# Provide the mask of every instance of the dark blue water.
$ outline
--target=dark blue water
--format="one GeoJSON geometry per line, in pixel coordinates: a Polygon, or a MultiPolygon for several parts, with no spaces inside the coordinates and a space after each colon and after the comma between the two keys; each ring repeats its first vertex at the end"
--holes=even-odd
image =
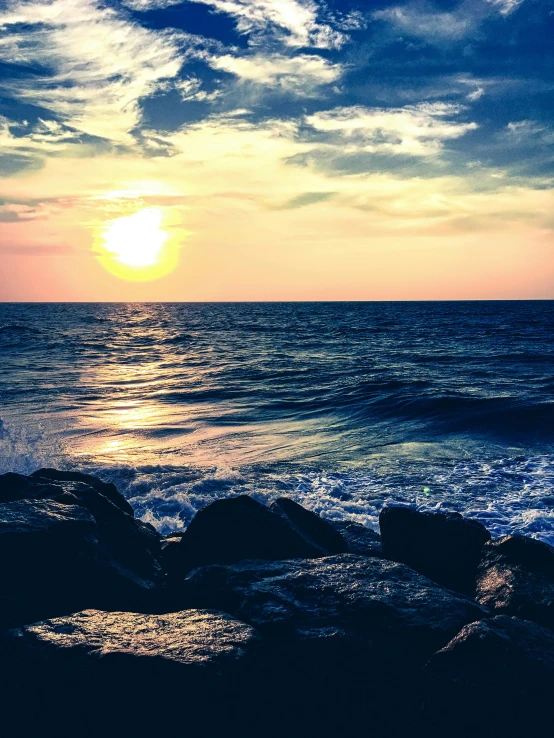
{"type": "Polygon", "coordinates": [[[459,510],[478,517],[496,533],[517,530],[554,542],[554,302],[460,302],[448,303],[75,304],[0,304],[0,470],[32,471],[42,465],[87,468],[117,482],[142,517],[164,530],[186,524],[195,510],[217,496],[248,492],[264,498],[286,493],[327,517],[347,517],[373,526],[384,502],[396,500],[426,508],[459,510]]]}

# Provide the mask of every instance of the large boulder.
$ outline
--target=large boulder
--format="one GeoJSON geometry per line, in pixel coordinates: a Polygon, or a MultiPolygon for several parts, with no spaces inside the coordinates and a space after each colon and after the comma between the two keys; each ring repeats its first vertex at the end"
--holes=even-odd
{"type": "Polygon", "coordinates": [[[496,735],[514,738],[527,735],[536,738],[545,738],[552,735],[551,701],[554,690],[554,633],[531,622],[505,616],[497,616],[490,619],[469,624],[446,646],[431,658],[424,671],[423,686],[423,704],[426,735],[453,738],[489,738],[496,735]]]}
{"type": "Polygon", "coordinates": [[[321,550],[305,539],[281,516],[276,514],[249,496],[244,495],[236,497],[217,500],[198,511],[181,538],[178,551],[173,551],[171,573],[178,574],[186,573],[196,567],[217,563],[230,564],[247,559],[277,560],[281,559],[315,557],[323,555],[321,550]]]}
{"type": "Polygon", "coordinates": [[[398,506],[388,506],[381,511],[379,519],[382,541],[383,553],[387,558],[404,563],[444,586],[459,591],[469,593],[474,590],[476,573],[483,545],[490,540],[490,532],[478,521],[463,518],[459,513],[437,513],[423,512],[410,508],[398,506]]]}
{"type": "Polygon", "coordinates": [[[321,551],[321,556],[348,552],[347,543],[341,534],[335,527],[315,513],[303,507],[289,498],[281,497],[271,504],[270,510],[284,517],[292,528],[298,532],[303,538],[321,551]]]}
{"type": "Polygon", "coordinates": [[[509,535],[491,541],[483,548],[482,557],[478,571],[476,594],[478,601],[497,613],[513,615],[536,622],[554,630],[554,548],[548,544],[528,537],[517,535],[509,535]]]}
{"type": "Polygon", "coordinates": [[[143,579],[112,558],[107,548],[99,542],[99,527],[93,516],[84,507],[45,500],[32,499],[2,504],[0,511],[0,625],[6,627],[92,606],[108,608],[139,607],[147,602],[154,587],[154,583],[143,579]]]}
{"type": "Polygon", "coordinates": [[[62,612],[74,605],[81,606],[93,581],[97,567],[98,551],[97,524],[88,511],[80,507],[56,503],[49,500],[33,500],[2,504],[0,519],[0,596],[2,603],[0,623],[4,626],[21,621],[25,622],[52,612],[62,612]]]}
{"type": "Polygon", "coordinates": [[[255,681],[251,675],[260,639],[254,629],[222,613],[193,610],[156,616],[133,613],[89,610],[41,622],[7,632],[2,641],[4,663],[9,663],[10,677],[2,719],[2,733],[6,738],[40,736],[113,736],[126,735],[149,736],[156,733],[177,730],[191,736],[213,736],[225,734],[231,724],[235,735],[248,735],[255,710],[253,704],[255,681]]]}
{"type": "Polygon", "coordinates": [[[64,491],[70,494],[79,489],[84,490],[86,486],[108,500],[122,511],[132,516],[134,514],[131,506],[124,497],[117,489],[114,484],[105,482],[91,475],[78,472],[57,470],[49,468],[41,468],[29,476],[9,472],[0,476],[0,503],[32,498],[42,498],[60,494],[64,491]],[[64,482],[76,484],[59,484],[64,482]]]}
{"type": "MultiPolygon", "coordinates": [[[[264,680],[269,694],[281,694],[279,685],[287,685],[287,700],[272,710],[272,716],[295,714],[297,735],[357,735],[371,724],[376,734],[400,735],[418,716],[415,685],[419,671],[427,659],[454,636],[465,623],[481,618],[485,612],[465,597],[443,589],[404,565],[380,559],[346,554],[327,558],[268,562],[247,562],[230,566],[208,566],[193,571],[185,581],[190,599],[200,607],[213,607],[224,610],[252,625],[263,635],[266,650],[271,649],[271,671],[264,680]],[[403,701],[402,710],[394,703],[403,701]]],[[[290,736],[291,727],[280,723],[280,730],[290,736]]]]}
{"type": "Polygon", "coordinates": [[[152,526],[134,518],[131,506],[113,485],[86,474],[48,469],[41,469],[29,477],[11,473],[0,476],[0,501],[5,503],[20,500],[52,500],[61,504],[78,505],[89,511],[97,523],[99,541],[109,555],[121,566],[137,577],[155,584],[161,582],[163,575],[160,562],[161,554],[160,539],[158,533],[152,526]]]}

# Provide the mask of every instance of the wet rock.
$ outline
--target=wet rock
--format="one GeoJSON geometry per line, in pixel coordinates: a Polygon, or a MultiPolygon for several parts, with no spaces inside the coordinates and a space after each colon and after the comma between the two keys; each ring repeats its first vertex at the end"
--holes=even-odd
{"type": "Polygon", "coordinates": [[[21,619],[25,621],[52,612],[61,612],[75,604],[80,606],[88,595],[88,591],[94,581],[98,555],[97,527],[94,518],[82,507],[67,505],[44,500],[10,502],[3,505],[0,518],[0,595],[2,602],[1,623],[5,626],[21,619]]]}
{"type": "Polygon", "coordinates": [[[254,682],[249,671],[260,640],[254,629],[222,613],[193,610],[156,616],[133,613],[88,610],[64,617],[44,621],[8,632],[3,641],[4,658],[12,664],[8,705],[2,716],[3,735],[10,736],[9,726],[15,727],[17,736],[49,736],[152,735],[152,731],[180,729],[192,736],[225,734],[231,724],[235,735],[247,735],[254,710],[250,703],[254,682]]]}
{"type": "Polygon", "coordinates": [[[554,547],[534,539],[517,535],[511,535],[492,540],[483,548],[482,557],[478,572],[476,595],[478,601],[495,612],[513,615],[536,622],[554,630],[554,547]]]}
{"type": "Polygon", "coordinates": [[[0,499],[4,502],[28,499],[49,499],[61,504],[80,505],[91,513],[98,525],[98,536],[100,544],[106,548],[106,553],[132,574],[142,579],[157,583],[161,582],[163,574],[160,562],[161,552],[159,535],[152,526],[134,518],[132,508],[112,484],[105,483],[89,475],[73,472],[66,472],[49,469],[42,469],[28,477],[15,474],[7,474],[0,476],[0,499]]]}
{"type": "Polygon", "coordinates": [[[249,496],[244,495],[237,497],[217,500],[197,512],[181,539],[178,558],[175,562],[177,568],[181,573],[185,573],[196,567],[214,563],[228,564],[247,559],[259,559],[272,560],[321,556],[321,550],[307,541],[282,518],[249,496]]]}
{"type": "MultiPolygon", "coordinates": [[[[269,562],[249,562],[227,566],[208,566],[193,571],[185,581],[191,598],[197,605],[221,609],[254,626],[263,636],[266,651],[271,648],[271,674],[265,679],[270,699],[283,683],[297,703],[293,713],[297,716],[297,735],[357,735],[371,724],[376,734],[400,735],[417,721],[418,709],[415,686],[420,669],[434,651],[446,644],[464,624],[483,616],[483,610],[466,598],[443,589],[404,565],[375,558],[345,554],[326,558],[269,562]],[[402,700],[402,711],[395,705],[396,700],[402,700]]],[[[291,734],[286,725],[281,725],[282,734],[291,734]]],[[[275,709],[272,717],[283,713],[275,709]]]]}
{"type": "Polygon", "coordinates": [[[424,671],[423,690],[423,707],[426,735],[453,738],[487,738],[498,735],[514,738],[527,735],[539,738],[552,735],[551,698],[554,688],[554,633],[531,622],[512,617],[498,616],[466,625],[451,642],[431,658],[424,671]]]}
{"type": "Polygon", "coordinates": [[[81,506],[62,504],[49,500],[32,500],[4,503],[1,507],[0,524],[0,626],[5,627],[92,606],[115,607],[138,607],[148,600],[154,588],[154,582],[142,578],[112,557],[108,548],[99,542],[99,526],[91,513],[81,506]]]}
{"type": "Polygon", "coordinates": [[[347,552],[348,548],[345,540],[341,534],[335,527],[315,513],[306,509],[289,498],[281,497],[271,504],[269,509],[284,517],[292,528],[307,541],[321,551],[321,555],[338,554],[347,552]]]}
{"type": "Polygon", "coordinates": [[[479,522],[464,518],[458,513],[431,513],[398,506],[383,507],[379,519],[382,539],[383,553],[387,558],[404,563],[444,586],[459,591],[469,593],[474,590],[476,573],[483,545],[491,538],[489,531],[479,522]]]}
{"type": "Polygon", "coordinates": [[[84,483],[106,498],[123,512],[133,516],[134,512],[132,508],[123,495],[119,492],[114,484],[105,482],[91,475],[79,472],[71,471],[62,471],[49,468],[42,468],[31,474],[31,479],[57,481],[71,481],[84,483]]]}
{"type": "Polygon", "coordinates": [[[267,562],[249,562],[226,566],[206,566],[192,572],[186,579],[190,592],[207,606],[225,610],[258,628],[261,633],[299,640],[330,640],[353,637],[365,648],[375,649],[377,634],[382,642],[390,640],[389,659],[396,655],[405,661],[424,659],[434,652],[436,644],[445,643],[466,623],[482,616],[485,611],[467,598],[444,589],[404,565],[381,559],[345,554],[326,558],[267,562]]]}
{"type": "Polygon", "coordinates": [[[57,485],[46,480],[42,482],[37,482],[30,477],[15,473],[10,472],[0,475],[0,503],[6,503],[13,502],[28,498],[37,498],[48,497],[48,494],[58,495],[64,493],[57,485]]]}
{"type": "Polygon", "coordinates": [[[378,533],[367,527],[352,521],[332,521],[331,525],[339,531],[347,543],[348,548],[348,552],[365,556],[370,556],[383,557],[381,537],[378,533]]]}

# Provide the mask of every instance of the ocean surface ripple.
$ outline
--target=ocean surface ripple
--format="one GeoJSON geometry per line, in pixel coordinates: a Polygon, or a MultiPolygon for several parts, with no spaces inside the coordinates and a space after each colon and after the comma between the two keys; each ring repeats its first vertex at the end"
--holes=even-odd
{"type": "Polygon", "coordinates": [[[187,524],[197,509],[218,496],[248,492],[262,499],[287,494],[327,517],[352,519],[375,527],[381,506],[393,501],[430,509],[457,510],[481,519],[496,535],[514,530],[554,542],[554,302],[512,302],[374,303],[94,304],[0,304],[0,470],[29,472],[43,465],[87,469],[116,482],[144,520],[152,522],[163,532],[187,524]]]}

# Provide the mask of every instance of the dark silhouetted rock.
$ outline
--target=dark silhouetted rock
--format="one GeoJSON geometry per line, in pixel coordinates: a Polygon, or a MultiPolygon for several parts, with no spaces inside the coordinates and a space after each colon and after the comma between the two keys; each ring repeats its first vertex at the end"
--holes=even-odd
{"type": "Polygon", "coordinates": [[[119,492],[114,484],[105,482],[91,475],[79,472],[71,471],[62,471],[49,468],[42,468],[31,474],[31,478],[40,480],[80,482],[86,484],[121,509],[121,511],[133,516],[134,512],[132,508],[123,495],[119,492]]]}
{"type": "Polygon", "coordinates": [[[163,570],[165,572],[170,576],[179,576],[183,569],[181,542],[181,536],[177,537],[164,537],[161,542],[161,559],[160,559],[163,570]]]}
{"type": "Polygon", "coordinates": [[[513,615],[536,622],[554,630],[554,547],[531,538],[517,535],[513,535],[491,540],[483,549],[481,562],[479,566],[476,592],[477,600],[495,612],[513,615]]]}
{"type": "Polygon", "coordinates": [[[350,553],[366,556],[372,556],[383,557],[381,537],[378,533],[365,526],[355,522],[346,520],[344,521],[332,521],[331,524],[341,533],[347,544],[350,553]]]}
{"type": "Polygon", "coordinates": [[[469,624],[444,648],[432,657],[424,670],[423,691],[424,716],[426,724],[425,735],[449,738],[488,738],[492,736],[545,738],[552,735],[551,701],[554,690],[554,633],[533,623],[513,617],[498,616],[491,619],[469,624]]]}
{"type": "Polygon", "coordinates": [[[49,494],[58,495],[62,494],[63,490],[54,483],[47,480],[40,482],[34,480],[30,477],[15,473],[10,472],[0,475],[0,503],[4,503],[15,502],[23,499],[32,498],[42,499],[49,496],[49,494]]]}
{"type": "Polygon", "coordinates": [[[0,520],[0,595],[2,602],[1,621],[3,625],[31,619],[54,612],[62,612],[74,604],[81,605],[88,596],[97,571],[98,546],[96,522],[89,512],[82,507],[59,504],[48,500],[32,500],[2,504],[0,520]]]}
{"type": "Polygon", "coordinates": [[[180,548],[180,562],[175,562],[180,572],[187,572],[196,567],[214,563],[228,564],[247,559],[259,559],[272,560],[321,556],[321,551],[307,541],[293,529],[283,517],[274,513],[251,497],[243,495],[237,497],[217,500],[197,512],[181,539],[180,548]]]}
{"type": "Polygon", "coordinates": [[[112,557],[110,550],[99,542],[99,527],[93,516],[82,506],[63,504],[48,500],[35,499],[2,504],[0,519],[0,600],[2,604],[0,624],[5,627],[92,606],[107,608],[138,607],[147,602],[156,583],[142,578],[112,557]]]}
{"type": "Polygon", "coordinates": [[[155,583],[160,583],[163,575],[160,560],[161,556],[160,539],[158,533],[152,526],[134,518],[132,508],[112,484],[105,483],[89,475],[73,472],[66,472],[49,469],[42,469],[28,477],[15,474],[0,475],[0,498],[4,503],[12,500],[49,499],[61,504],[78,505],[84,507],[91,513],[98,525],[97,535],[100,543],[111,557],[132,574],[155,583]]]}
{"type": "Polygon", "coordinates": [[[320,549],[321,555],[338,554],[347,552],[348,548],[345,540],[338,530],[314,512],[308,510],[289,498],[282,497],[273,502],[269,509],[283,516],[295,531],[315,547],[320,549]]]}
{"type": "Polygon", "coordinates": [[[455,590],[469,593],[474,590],[476,573],[483,545],[490,539],[490,532],[479,522],[464,518],[458,513],[438,513],[422,512],[409,508],[397,506],[384,507],[379,518],[382,539],[383,553],[387,558],[404,563],[444,586],[455,590]]]}
{"type": "Polygon", "coordinates": [[[133,613],[88,610],[64,617],[48,620],[10,631],[3,638],[4,657],[12,664],[8,699],[2,715],[3,736],[12,736],[7,726],[13,726],[16,736],[100,736],[149,735],[179,728],[187,735],[215,737],[232,727],[234,736],[248,734],[248,725],[253,713],[251,698],[253,680],[249,675],[250,663],[258,648],[260,639],[254,629],[222,613],[192,610],[156,616],[133,613]]]}
{"type": "MultiPolygon", "coordinates": [[[[370,723],[375,735],[401,735],[410,726],[414,727],[419,712],[415,687],[420,669],[436,649],[446,644],[465,623],[482,617],[484,611],[464,596],[445,590],[404,565],[381,559],[344,554],[326,558],[269,562],[247,562],[230,566],[208,566],[193,571],[185,581],[192,603],[224,610],[255,627],[262,634],[271,669],[265,680],[271,701],[271,694],[282,694],[284,684],[291,701],[285,710],[271,709],[272,717],[294,714],[296,735],[362,735],[370,723]]],[[[283,735],[291,735],[285,721],[280,727],[283,735]]]]}

